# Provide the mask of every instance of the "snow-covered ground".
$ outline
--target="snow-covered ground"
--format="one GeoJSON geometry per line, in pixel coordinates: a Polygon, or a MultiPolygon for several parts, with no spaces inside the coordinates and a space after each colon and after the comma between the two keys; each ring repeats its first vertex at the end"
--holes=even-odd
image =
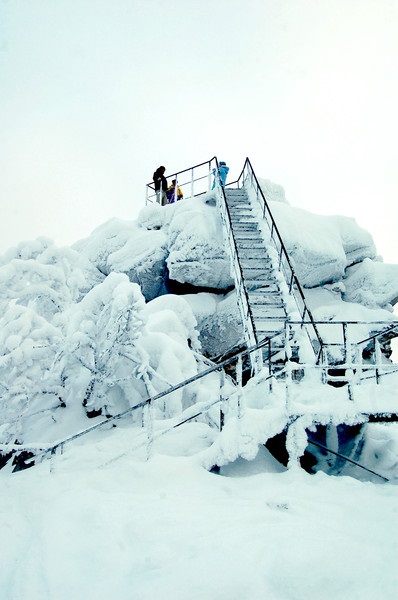
{"type": "Polygon", "coordinates": [[[0,574],[1,599],[14,600],[126,599],[143,600],[233,600],[267,598],[274,600],[303,600],[314,597],[324,600],[395,599],[398,582],[397,553],[398,520],[397,515],[398,486],[357,481],[351,477],[331,477],[321,473],[309,475],[297,468],[285,470],[263,448],[253,462],[241,460],[217,474],[210,473],[201,467],[193,454],[209,444],[203,424],[194,423],[162,437],[154,446],[152,458],[147,462],[143,454],[129,452],[129,429],[112,429],[105,437],[75,444],[54,460],[52,473],[49,460],[32,469],[12,475],[1,470],[2,505],[0,531],[3,547],[0,574]]]}

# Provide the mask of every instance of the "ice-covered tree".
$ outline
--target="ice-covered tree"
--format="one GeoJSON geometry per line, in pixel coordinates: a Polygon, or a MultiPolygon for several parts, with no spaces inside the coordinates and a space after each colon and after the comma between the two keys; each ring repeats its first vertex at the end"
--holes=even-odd
{"type": "Polygon", "coordinates": [[[136,403],[146,391],[146,371],[149,361],[148,354],[137,344],[142,334],[143,321],[142,312],[145,302],[138,285],[130,282],[125,274],[112,273],[103,282],[96,286],[78,303],[70,307],[63,315],[66,331],[65,347],[61,351],[57,361],[62,372],[62,377],[65,382],[68,398],[78,398],[86,407],[87,413],[91,416],[98,414],[114,414],[136,403]]]}
{"type": "Polygon", "coordinates": [[[33,415],[57,408],[63,405],[62,383],[53,367],[54,360],[57,350],[62,344],[62,332],[31,309],[25,306],[11,305],[0,319],[0,405],[1,441],[6,443],[13,441],[22,442],[24,437],[24,422],[33,415]]]}
{"type": "Polygon", "coordinates": [[[103,279],[103,275],[92,265],[88,259],[70,248],[58,248],[47,240],[41,238],[32,242],[21,244],[7,253],[0,261],[0,303],[4,308],[11,300],[28,307],[50,321],[67,306],[73,302],[77,302],[95,285],[103,279]]]}

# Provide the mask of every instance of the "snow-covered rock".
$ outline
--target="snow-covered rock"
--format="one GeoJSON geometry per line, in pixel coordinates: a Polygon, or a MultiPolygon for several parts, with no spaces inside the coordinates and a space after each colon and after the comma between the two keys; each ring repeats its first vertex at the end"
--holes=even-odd
{"type": "Polygon", "coordinates": [[[224,248],[222,225],[210,193],[201,198],[180,203],[170,222],[168,233],[168,242],[169,252],[167,263],[170,279],[183,283],[188,283],[199,287],[212,288],[223,290],[233,285],[233,281],[230,274],[230,262],[224,248]]]}
{"type": "Polygon", "coordinates": [[[307,211],[278,202],[269,202],[271,210],[294,266],[296,273],[301,284],[306,287],[313,287],[341,280],[344,276],[346,268],[353,263],[376,256],[376,250],[371,235],[357,225],[354,219],[340,216],[324,216],[312,214],[307,211]]]}
{"type": "Polygon", "coordinates": [[[354,302],[373,308],[382,307],[392,311],[392,307],[398,300],[398,265],[391,264],[387,264],[367,258],[360,263],[350,267],[346,272],[346,277],[344,281],[345,287],[344,300],[354,302]]]}
{"type": "Polygon", "coordinates": [[[191,294],[184,296],[190,305],[198,323],[197,327],[200,333],[199,339],[201,343],[202,351],[209,356],[217,356],[223,354],[226,350],[243,343],[243,331],[241,317],[238,308],[236,294],[234,290],[225,296],[207,293],[191,294]]]}

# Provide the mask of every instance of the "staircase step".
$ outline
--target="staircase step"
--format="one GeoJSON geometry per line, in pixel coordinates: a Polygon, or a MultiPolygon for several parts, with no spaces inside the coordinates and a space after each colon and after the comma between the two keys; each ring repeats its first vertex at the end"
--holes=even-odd
{"type": "Polygon", "coordinates": [[[270,256],[268,251],[264,246],[260,246],[256,248],[250,247],[252,248],[242,248],[240,245],[238,249],[240,256],[250,258],[267,258],[271,261],[270,256]]]}
{"type": "Polygon", "coordinates": [[[262,239],[258,225],[254,220],[253,222],[249,223],[250,222],[235,223],[231,222],[232,228],[234,234],[240,234],[245,231],[255,232],[257,237],[258,241],[262,241],[262,239]]]}
{"type": "Polygon", "coordinates": [[[241,210],[245,211],[252,212],[252,207],[248,201],[244,201],[241,199],[237,199],[239,200],[227,200],[227,205],[230,210],[241,210]]]}
{"type": "Polygon", "coordinates": [[[243,242],[249,242],[247,243],[259,241],[258,240],[259,236],[258,231],[236,231],[235,229],[234,233],[234,237],[236,241],[240,243],[243,242]]]}
{"type": "Polygon", "coordinates": [[[255,217],[253,213],[250,209],[245,206],[239,206],[235,207],[231,206],[229,208],[229,214],[231,215],[231,219],[235,220],[238,219],[254,219],[255,217]]]}
{"type": "Polygon", "coordinates": [[[268,319],[270,320],[262,319],[258,319],[255,323],[255,327],[256,333],[258,338],[261,339],[265,337],[273,336],[280,331],[281,334],[284,333],[284,321],[280,320],[276,320],[268,319]]]}
{"type": "Polygon", "coordinates": [[[241,188],[225,188],[225,193],[227,197],[232,196],[234,196],[243,195],[247,197],[247,193],[245,189],[241,188]]]}
{"type": "Polygon", "coordinates": [[[241,265],[247,267],[257,267],[255,266],[262,267],[270,271],[272,268],[272,260],[266,255],[255,256],[251,256],[243,255],[238,251],[238,257],[239,255],[241,265]]]}
{"type": "Polygon", "coordinates": [[[258,256],[257,255],[253,256],[243,256],[238,252],[240,260],[242,266],[244,265],[249,267],[253,267],[257,264],[264,267],[272,265],[272,261],[270,257],[266,254],[258,256]]]}
{"type": "Polygon", "coordinates": [[[235,195],[233,196],[227,196],[226,201],[227,199],[227,204],[228,206],[239,205],[243,205],[250,206],[249,201],[247,195],[235,195]]]}
{"type": "Polygon", "coordinates": [[[226,203],[229,209],[238,208],[242,208],[246,210],[252,210],[252,207],[250,203],[247,198],[241,197],[236,197],[232,199],[227,199],[227,203],[226,203]]]}
{"type": "Polygon", "coordinates": [[[233,224],[243,222],[257,222],[257,221],[254,216],[246,212],[238,213],[230,211],[230,215],[231,221],[233,224]]]}
{"type": "Polygon", "coordinates": [[[260,230],[258,229],[258,225],[257,221],[253,220],[251,221],[239,221],[233,222],[232,220],[232,228],[233,230],[240,229],[244,229],[257,230],[260,234],[260,230]]]}
{"type": "Polygon", "coordinates": [[[262,277],[254,278],[250,279],[250,278],[245,279],[245,286],[249,294],[254,291],[261,290],[271,290],[280,292],[277,280],[271,276],[267,277],[262,277]]]}
{"type": "Polygon", "coordinates": [[[247,292],[249,295],[250,302],[254,302],[256,304],[258,299],[259,303],[265,297],[281,297],[281,293],[279,288],[276,283],[270,283],[267,287],[259,285],[253,286],[248,288],[246,284],[247,292]]]}
{"type": "Polygon", "coordinates": [[[270,272],[272,273],[273,269],[267,269],[267,265],[265,264],[258,266],[250,266],[245,264],[244,267],[242,264],[242,269],[246,275],[246,278],[253,279],[257,279],[260,275],[266,276],[267,280],[270,272]]]}
{"type": "Polygon", "coordinates": [[[250,240],[246,242],[241,242],[239,245],[239,251],[253,251],[260,250],[264,249],[264,245],[262,241],[255,241],[257,240],[250,241],[250,240]]]}
{"type": "Polygon", "coordinates": [[[251,311],[255,322],[260,319],[261,320],[271,318],[283,319],[286,315],[286,312],[283,306],[276,306],[269,304],[271,305],[251,305],[251,311]]]}
{"type": "Polygon", "coordinates": [[[232,211],[241,209],[246,211],[251,210],[251,208],[250,204],[246,201],[241,199],[238,199],[231,202],[230,200],[227,201],[227,205],[229,210],[232,211]]]}
{"type": "Polygon", "coordinates": [[[280,307],[284,307],[284,304],[278,293],[272,293],[253,296],[253,294],[249,293],[249,299],[251,307],[266,305],[270,305],[280,307]]]}
{"type": "Polygon", "coordinates": [[[228,206],[230,212],[234,217],[237,216],[254,216],[253,212],[251,208],[244,204],[240,205],[236,205],[228,206]]]}
{"type": "Polygon", "coordinates": [[[247,264],[241,264],[241,268],[245,281],[258,281],[259,279],[263,282],[270,281],[268,280],[274,281],[273,276],[273,270],[269,265],[261,263],[253,264],[253,266],[247,266],[247,264]]]}

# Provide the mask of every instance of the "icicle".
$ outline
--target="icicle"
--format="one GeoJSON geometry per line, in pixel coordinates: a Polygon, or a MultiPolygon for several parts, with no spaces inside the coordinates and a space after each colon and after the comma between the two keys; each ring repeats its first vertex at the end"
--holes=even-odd
{"type": "Polygon", "coordinates": [[[242,387],[242,376],[243,372],[242,359],[242,354],[239,354],[236,367],[236,380],[238,384],[239,387],[242,387]]]}

